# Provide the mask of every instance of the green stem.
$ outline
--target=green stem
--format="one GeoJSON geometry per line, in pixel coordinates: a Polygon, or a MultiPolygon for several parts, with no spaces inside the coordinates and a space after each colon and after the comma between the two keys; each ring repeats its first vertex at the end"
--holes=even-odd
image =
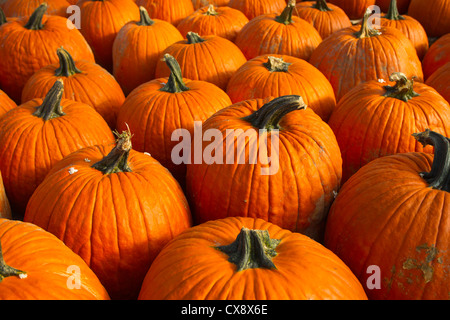
{"type": "Polygon", "coordinates": [[[61,47],[57,49],[57,53],[59,60],[60,64],[59,68],[55,70],[55,76],[60,77],[68,77],[77,74],[82,73],[82,71],[77,68],[75,63],[72,57],[67,50],[66,50],[61,47]]]}
{"type": "Polygon", "coordinates": [[[2,8],[0,8],[0,26],[6,23],[7,23],[7,19],[5,14],[2,8]]]}
{"type": "Polygon", "coordinates": [[[387,14],[383,17],[390,20],[405,20],[405,18],[401,15],[400,15],[398,10],[397,1],[395,0],[391,0],[389,8],[387,14]]]}
{"type": "Polygon", "coordinates": [[[213,4],[211,4],[208,6],[208,10],[203,14],[206,15],[213,16],[217,16],[218,14],[213,4]]]}
{"type": "Polygon", "coordinates": [[[281,14],[275,18],[276,21],[283,24],[287,25],[292,23],[293,22],[292,18],[293,12],[296,6],[296,1],[294,0],[289,0],[288,4],[287,5],[281,14]]]}
{"type": "Polygon", "coordinates": [[[228,245],[214,247],[229,256],[228,261],[235,264],[238,272],[244,270],[252,268],[259,268],[276,269],[276,267],[271,259],[277,255],[276,248],[281,241],[277,239],[271,239],[267,230],[253,230],[245,228],[242,228],[235,241],[228,245]]]}
{"type": "Polygon", "coordinates": [[[313,7],[323,12],[330,11],[334,11],[330,8],[329,8],[325,0],[317,0],[313,7]]]}
{"type": "Polygon", "coordinates": [[[282,118],[287,114],[295,110],[303,109],[307,108],[301,96],[295,95],[287,95],[285,96],[278,97],[265,104],[255,112],[248,116],[243,118],[244,121],[248,121],[256,128],[263,130],[263,129],[267,130],[278,129],[280,128],[279,124],[282,118]]]}
{"type": "Polygon", "coordinates": [[[122,172],[131,172],[131,168],[129,167],[128,162],[129,153],[132,148],[131,138],[132,136],[130,131],[123,131],[121,135],[115,132],[118,138],[116,141],[116,146],[112,149],[110,153],[101,160],[92,165],[92,167],[100,171],[104,174],[108,174],[122,172]]]}
{"type": "Polygon", "coordinates": [[[288,72],[289,68],[289,66],[293,63],[288,63],[283,61],[283,58],[280,57],[280,58],[272,56],[269,56],[267,62],[263,64],[270,72],[288,72]]]}
{"type": "Polygon", "coordinates": [[[369,22],[369,18],[372,16],[373,12],[368,8],[365,13],[361,24],[361,30],[354,35],[360,39],[372,37],[373,36],[377,36],[381,34],[379,31],[371,27],[369,22]]]}
{"type": "Polygon", "coordinates": [[[51,89],[49,90],[42,103],[33,114],[33,115],[41,118],[45,121],[65,115],[62,109],[61,105],[61,101],[64,89],[64,87],[62,79],[57,79],[51,89]]]}
{"type": "Polygon", "coordinates": [[[426,131],[419,133],[414,133],[412,136],[424,146],[431,145],[434,147],[434,157],[430,172],[422,172],[418,174],[426,180],[431,188],[450,192],[450,139],[442,135],[428,129],[426,131]]]}
{"type": "Polygon", "coordinates": [[[398,72],[392,74],[389,78],[390,81],[394,81],[397,83],[393,86],[384,86],[386,92],[383,96],[399,99],[406,102],[411,99],[420,95],[414,91],[414,79],[408,80],[405,74],[398,72]]]}
{"type": "Polygon", "coordinates": [[[37,9],[33,12],[28,21],[25,25],[24,28],[31,30],[39,30],[43,29],[43,27],[42,20],[44,15],[47,10],[47,4],[45,3],[40,4],[37,9]]]}
{"type": "Polygon", "coordinates": [[[14,276],[19,276],[22,274],[26,274],[26,272],[13,268],[6,264],[4,260],[1,244],[1,241],[0,244],[0,281],[1,283],[3,279],[7,277],[14,276]]]}
{"type": "Polygon", "coordinates": [[[182,73],[181,69],[179,64],[175,58],[169,54],[164,54],[163,60],[165,61],[171,72],[167,82],[164,86],[158,90],[173,93],[177,93],[182,92],[190,90],[185,84],[183,80],[182,73]]]}
{"type": "Polygon", "coordinates": [[[140,15],[140,20],[137,24],[137,25],[142,26],[150,26],[154,24],[154,22],[150,17],[147,10],[142,6],[139,7],[140,15]]]}
{"type": "Polygon", "coordinates": [[[205,40],[199,36],[199,34],[194,32],[188,31],[186,37],[188,41],[188,44],[194,44],[204,42],[205,40]]]}

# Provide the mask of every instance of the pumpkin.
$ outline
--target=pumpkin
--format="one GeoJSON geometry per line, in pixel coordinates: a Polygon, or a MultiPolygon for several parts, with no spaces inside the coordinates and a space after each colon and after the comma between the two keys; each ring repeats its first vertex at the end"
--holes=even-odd
{"type": "Polygon", "coordinates": [[[356,20],[361,19],[368,7],[375,5],[376,0],[329,0],[329,2],[339,7],[343,10],[344,10],[348,17],[352,20],[356,20]]]}
{"type": "Polygon", "coordinates": [[[194,141],[192,149],[193,158],[187,166],[186,185],[187,192],[196,224],[232,216],[240,216],[261,218],[289,230],[305,234],[318,241],[321,239],[326,216],[334,196],[340,185],[342,165],[340,151],[335,137],[331,129],[316,113],[308,109],[299,95],[290,95],[274,98],[245,100],[218,111],[203,123],[202,130],[203,141],[194,141]],[[214,135],[214,143],[209,142],[205,135],[214,135]]]}
{"type": "Polygon", "coordinates": [[[119,110],[117,128],[122,131],[129,127],[134,133],[132,139],[135,150],[149,153],[171,172],[181,185],[185,186],[186,163],[174,163],[172,152],[179,143],[173,136],[176,130],[187,130],[192,137],[194,133],[194,125],[196,121],[202,122],[219,110],[232,104],[231,100],[223,90],[211,83],[204,81],[182,78],[179,64],[173,56],[165,53],[164,60],[170,71],[170,77],[155,79],[144,84],[135,89],[126,99],[123,105],[119,110]]]}
{"type": "Polygon", "coordinates": [[[420,22],[426,31],[429,37],[440,37],[450,32],[450,0],[439,0],[430,2],[426,0],[411,0],[408,10],[408,15],[414,18],[420,22]]]}
{"type": "Polygon", "coordinates": [[[412,42],[416,49],[419,59],[422,60],[427,51],[429,47],[429,43],[427,34],[425,30],[421,24],[415,19],[407,15],[400,15],[397,6],[397,0],[391,0],[391,4],[386,14],[381,16],[380,21],[381,26],[389,27],[393,27],[398,29],[404,33],[411,42],[412,42]]]}
{"type": "Polygon", "coordinates": [[[417,81],[423,81],[423,73],[421,64],[416,51],[410,40],[399,30],[391,27],[385,27],[379,30],[372,28],[368,22],[372,12],[368,9],[364,16],[361,26],[354,26],[337,31],[324,40],[313,52],[309,62],[317,68],[328,78],[334,90],[338,102],[346,93],[358,84],[369,80],[386,79],[394,72],[403,72],[408,78],[415,77],[417,81]]]}
{"type": "MultiPolygon", "coordinates": [[[[216,35],[201,36],[193,32],[188,32],[186,39],[175,43],[166,48],[162,54],[168,54],[174,57],[181,66],[182,73],[182,77],[192,80],[199,80],[209,82],[214,84],[225,91],[229,80],[234,73],[247,61],[245,57],[238,47],[231,41],[216,35]]],[[[155,72],[155,78],[160,78],[169,77],[170,73],[164,61],[158,59],[155,72]]]]}
{"type": "Polygon", "coordinates": [[[122,27],[115,38],[112,50],[113,64],[113,72],[114,76],[120,84],[126,96],[141,84],[154,79],[157,60],[161,58],[162,52],[170,45],[176,42],[184,39],[176,27],[164,20],[154,19],[150,18],[147,11],[144,7],[140,7],[140,20],[128,22],[124,27],[122,27]]]}
{"type": "Polygon", "coordinates": [[[25,16],[11,21],[0,26],[0,71],[0,86],[5,93],[19,105],[21,101],[21,92],[27,80],[38,70],[47,65],[58,62],[58,57],[54,54],[58,48],[62,46],[71,53],[76,60],[82,59],[94,62],[94,56],[90,47],[77,28],[68,28],[68,19],[58,16],[49,16],[45,15],[47,5],[43,2],[34,12],[31,16],[25,16]]]}
{"type": "Polygon", "coordinates": [[[0,171],[0,218],[12,219],[12,215],[10,205],[8,200],[7,197],[5,189],[4,190],[3,180],[0,171]]]}
{"type": "Polygon", "coordinates": [[[183,19],[194,12],[194,8],[192,0],[136,0],[137,5],[145,7],[149,14],[152,19],[158,19],[166,21],[174,25],[175,26],[183,19]]]}
{"type": "Polygon", "coordinates": [[[104,144],[84,148],[64,158],[55,165],[33,194],[27,207],[24,220],[40,226],[60,239],[86,262],[95,273],[108,291],[112,299],[136,299],[144,277],[153,260],[166,243],[181,232],[191,226],[191,215],[186,199],[178,183],[162,165],[150,156],[133,150],[130,138],[131,134],[127,131],[119,135],[116,145],[104,144]]]}
{"type": "Polygon", "coordinates": [[[211,4],[217,6],[227,6],[230,0],[192,0],[193,6],[194,6],[194,10],[197,10],[203,7],[207,6],[211,4]]]}
{"type": "Polygon", "coordinates": [[[67,17],[68,15],[66,11],[71,4],[69,1],[65,0],[8,0],[3,4],[2,8],[5,13],[6,17],[15,17],[30,16],[40,4],[45,3],[47,4],[47,15],[58,15],[63,17],[67,17]]]}
{"type": "Polygon", "coordinates": [[[112,75],[98,64],[89,61],[83,60],[74,61],[69,52],[63,48],[59,48],[56,52],[59,59],[59,63],[49,65],[35,72],[26,83],[22,91],[22,104],[34,98],[40,98],[44,97],[54,83],[57,78],[63,79],[64,85],[63,98],[70,99],[84,103],[94,108],[105,120],[112,130],[116,124],[116,117],[119,107],[123,104],[125,97],[120,86],[112,75]]]}
{"type": "Polygon", "coordinates": [[[138,7],[132,0],[104,0],[100,1],[94,0],[80,0],[77,5],[80,7],[80,31],[92,48],[95,56],[95,61],[109,72],[113,73],[113,64],[112,49],[115,38],[120,29],[127,23],[131,21],[139,21],[140,15],[138,7]]]}
{"type": "Polygon", "coordinates": [[[236,72],[231,78],[227,87],[227,93],[234,104],[244,100],[257,98],[276,97],[294,94],[302,96],[306,105],[320,116],[324,121],[328,120],[336,104],[333,88],[329,82],[322,73],[306,61],[299,58],[286,55],[264,55],[254,58],[248,61],[240,68],[236,72]]]}
{"type": "Polygon", "coordinates": [[[425,83],[433,88],[450,104],[450,61],[438,69],[427,79],[425,83]]]}
{"type": "Polygon", "coordinates": [[[109,295],[97,277],[81,258],[70,250],[63,242],[41,228],[29,223],[0,218],[0,300],[110,300],[109,295]]]}
{"type": "Polygon", "coordinates": [[[62,99],[63,81],[58,79],[45,97],[31,100],[13,109],[0,118],[0,168],[2,174],[6,191],[14,214],[18,217],[22,217],[29,198],[35,189],[42,181],[52,166],[58,161],[72,152],[87,146],[104,143],[110,143],[114,141],[114,136],[104,119],[91,107],[83,103],[67,99],[62,99]]]}
{"type": "Polygon", "coordinates": [[[0,91],[0,117],[7,112],[17,106],[17,105],[6,93],[1,90],[0,91]]]}
{"type": "Polygon", "coordinates": [[[376,158],[398,153],[415,152],[433,152],[430,147],[424,150],[421,144],[410,139],[411,132],[423,131],[427,128],[450,136],[450,105],[431,87],[422,83],[414,82],[401,73],[395,73],[390,76],[391,85],[374,81],[370,81],[360,84],[346,94],[338,103],[328,122],[336,136],[342,154],[343,164],[343,183],[360,168],[376,158]]]}
{"type": "Polygon", "coordinates": [[[433,131],[427,130],[408,138],[433,147],[434,154],[418,152],[406,153],[388,156],[377,159],[363,167],[343,185],[332,206],[328,217],[324,244],[345,262],[361,282],[370,284],[371,289],[365,290],[370,300],[447,300],[450,289],[449,263],[450,259],[449,223],[450,219],[449,156],[449,139],[433,131]]]}
{"type": "Polygon", "coordinates": [[[449,62],[450,62],[450,33],[441,37],[434,42],[426,53],[422,61],[424,77],[426,81],[437,69],[438,69],[442,66],[449,62]]]}
{"type": "Polygon", "coordinates": [[[247,59],[251,59],[264,54],[280,54],[289,55],[303,59],[308,60],[314,49],[321,43],[322,39],[318,31],[308,22],[294,15],[295,5],[295,0],[290,0],[281,14],[265,14],[254,18],[242,28],[236,39],[235,43],[241,50],[247,59]]]}
{"type": "MultiPolygon", "coordinates": [[[[408,8],[410,4],[411,0],[397,0],[397,7],[400,14],[405,14],[408,12],[408,8]]],[[[388,11],[391,4],[391,0],[376,0],[376,2],[375,4],[380,7],[381,12],[386,12],[388,11]]]]}
{"type": "Polygon", "coordinates": [[[239,10],[227,6],[219,7],[215,7],[213,4],[199,9],[179,22],[177,26],[183,37],[186,37],[188,32],[191,31],[199,34],[200,35],[216,35],[227,39],[234,42],[238,34],[241,30],[249,21],[247,17],[239,10]]]}
{"type": "Polygon", "coordinates": [[[228,5],[230,7],[238,10],[244,13],[249,20],[261,15],[268,14],[278,14],[282,12],[286,5],[286,0],[229,0],[228,5]]]}
{"type": "Polygon", "coordinates": [[[294,14],[299,17],[312,24],[319,33],[323,40],[324,39],[334,32],[352,25],[350,20],[345,12],[339,7],[330,3],[328,3],[324,0],[318,0],[314,1],[307,1],[297,2],[294,14]]]}
{"type": "Polygon", "coordinates": [[[346,265],[335,255],[319,243],[301,234],[292,232],[260,219],[237,217],[230,217],[223,219],[210,221],[187,230],[175,238],[165,247],[149,269],[142,286],[139,297],[140,300],[320,300],[326,299],[339,300],[368,300],[362,286],[346,265]]]}

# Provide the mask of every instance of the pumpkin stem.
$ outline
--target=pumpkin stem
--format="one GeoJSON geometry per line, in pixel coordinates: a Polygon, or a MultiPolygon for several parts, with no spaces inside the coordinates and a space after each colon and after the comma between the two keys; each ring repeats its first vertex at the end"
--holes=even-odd
{"type": "Polygon", "coordinates": [[[289,113],[295,110],[302,109],[306,109],[306,106],[301,96],[296,95],[288,95],[284,96],[278,97],[265,104],[255,112],[248,116],[243,118],[244,121],[248,121],[255,127],[262,130],[264,129],[266,130],[279,129],[279,123],[284,116],[289,113]]]}
{"type": "Polygon", "coordinates": [[[173,93],[177,93],[182,92],[190,90],[185,84],[183,80],[182,75],[181,69],[179,64],[175,58],[169,54],[165,53],[164,56],[163,61],[165,61],[171,72],[167,82],[164,86],[158,90],[173,93]]]}
{"type": "Polygon", "coordinates": [[[355,34],[355,36],[361,39],[379,35],[382,33],[377,30],[371,27],[371,25],[369,22],[369,18],[372,16],[373,12],[368,8],[365,13],[361,24],[361,28],[360,31],[355,34]]]}
{"type": "Polygon", "coordinates": [[[279,57],[269,56],[267,62],[263,64],[270,72],[288,72],[289,66],[293,63],[290,63],[284,62],[282,57],[278,58],[279,57]]]}
{"type": "Polygon", "coordinates": [[[204,42],[205,40],[198,35],[200,34],[193,32],[189,31],[188,33],[187,31],[187,35],[186,37],[188,41],[188,44],[194,44],[204,42]]]}
{"type": "Polygon", "coordinates": [[[296,6],[296,1],[294,0],[289,0],[288,4],[287,5],[281,14],[275,18],[276,21],[283,24],[287,25],[292,23],[293,22],[292,18],[293,12],[296,6]]]}
{"type": "Polygon", "coordinates": [[[61,101],[64,89],[63,80],[59,78],[55,82],[51,89],[49,90],[42,103],[33,114],[33,115],[43,119],[45,121],[65,115],[62,109],[61,105],[61,101]]]}
{"type": "Polygon", "coordinates": [[[0,242],[0,282],[5,278],[11,276],[19,276],[22,274],[26,274],[26,272],[13,268],[6,264],[3,257],[2,249],[1,244],[1,240],[0,242]]]}
{"type": "Polygon", "coordinates": [[[140,15],[140,21],[136,23],[138,24],[136,25],[143,26],[150,26],[154,24],[154,22],[149,16],[148,12],[145,7],[141,6],[139,7],[140,15]]]}
{"type": "Polygon", "coordinates": [[[389,97],[396,98],[406,102],[411,99],[420,95],[414,91],[414,79],[408,80],[406,75],[400,72],[392,73],[389,79],[390,81],[394,81],[397,83],[393,86],[384,86],[386,92],[384,96],[389,97]]]}
{"type": "Polygon", "coordinates": [[[398,10],[397,1],[395,0],[391,0],[389,8],[387,14],[383,17],[390,20],[405,20],[405,18],[401,15],[400,14],[398,10]]]}
{"type": "Polygon", "coordinates": [[[55,76],[60,77],[68,77],[83,72],[77,68],[73,59],[69,52],[62,47],[57,49],[57,53],[59,60],[60,64],[59,68],[55,70],[55,76]]]}
{"type": "Polygon", "coordinates": [[[208,7],[208,10],[203,14],[205,15],[214,16],[218,15],[218,13],[215,9],[214,5],[212,4],[211,3],[208,7]]]}
{"type": "Polygon", "coordinates": [[[110,152],[110,153],[101,160],[92,165],[92,167],[100,171],[104,174],[108,174],[122,172],[130,172],[132,171],[128,164],[128,159],[129,153],[132,148],[131,138],[132,136],[129,130],[123,131],[121,135],[116,131],[113,133],[117,136],[116,145],[110,152]]]}
{"type": "Polygon", "coordinates": [[[315,4],[314,3],[313,8],[315,8],[323,12],[329,11],[333,11],[332,9],[328,7],[327,2],[324,0],[317,0],[315,4]]]}
{"type": "Polygon", "coordinates": [[[277,255],[276,248],[281,241],[277,239],[271,239],[267,230],[252,230],[243,227],[237,237],[235,241],[228,245],[214,247],[229,256],[228,261],[237,265],[237,272],[252,268],[259,268],[276,269],[276,267],[271,259],[277,255]]]}
{"type": "Polygon", "coordinates": [[[412,136],[424,146],[431,145],[434,147],[434,158],[430,172],[420,172],[419,175],[426,180],[431,188],[450,192],[450,139],[436,132],[426,129],[426,131],[419,133],[414,133],[412,136]]]}
{"type": "Polygon", "coordinates": [[[7,23],[6,15],[5,14],[2,8],[0,8],[0,26],[6,23],[7,23]]]}
{"type": "Polygon", "coordinates": [[[27,23],[25,24],[24,28],[31,30],[39,30],[43,29],[43,27],[42,20],[44,15],[47,10],[47,4],[42,2],[32,14],[29,19],[27,23]]]}

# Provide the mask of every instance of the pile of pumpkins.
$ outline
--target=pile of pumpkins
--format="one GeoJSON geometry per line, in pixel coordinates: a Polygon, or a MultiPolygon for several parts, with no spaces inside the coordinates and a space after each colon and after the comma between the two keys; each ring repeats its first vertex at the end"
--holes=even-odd
{"type": "Polygon", "coordinates": [[[2,0],[0,9],[0,299],[201,300],[271,300],[332,299],[338,300],[449,299],[450,288],[450,0],[251,0],[29,0],[2,0]]]}

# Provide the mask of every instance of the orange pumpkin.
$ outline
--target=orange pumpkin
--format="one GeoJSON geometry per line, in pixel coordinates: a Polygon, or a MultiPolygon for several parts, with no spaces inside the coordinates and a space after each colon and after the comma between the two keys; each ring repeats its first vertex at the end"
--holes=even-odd
{"type": "Polygon", "coordinates": [[[158,19],[166,21],[174,25],[175,26],[183,19],[194,12],[194,8],[192,0],[136,0],[136,5],[145,7],[149,14],[152,19],[158,19]]]}
{"type": "Polygon", "coordinates": [[[210,5],[199,9],[179,22],[177,26],[183,37],[186,37],[188,32],[194,32],[200,35],[216,35],[227,39],[234,42],[238,34],[241,30],[249,21],[247,17],[239,10],[227,6],[219,7],[214,7],[214,5],[210,5]]]}
{"type": "MultiPolygon", "coordinates": [[[[196,33],[188,32],[187,39],[177,42],[171,45],[163,51],[163,55],[168,54],[172,56],[177,60],[181,67],[183,78],[211,82],[223,90],[225,90],[229,80],[239,67],[240,67],[247,61],[245,57],[238,47],[232,42],[224,38],[215,35],[201,36],[196,33]]],[[[155,77],[160,78],[169,77],[170,71],[166,66],[165,62],[159,59],[156,66],[155,77]]]]}
{"type": "Polygon", "coordinates": [[[324,39],[334,32],[352,25],[350,20],[345,12],[339,7],[330,3],[328,5],[325,0],[317,0],[313,1],[302,1],[297,3],[294,13],[297,16],[312,24],[322,37],[324,39]]]}
{"type": "Polygon", "coordinates": [[[47,3],[47,15],[58,15],[64,17],[68,17],[67,8],[72,4],[66,0],[8,0],[3,4],[2,8],[5,13],[7,17],[15,17],[30,16],[34,12],[37,7],[43,3],[47,3]]]}
{"type": "Polygon", "coordinates": [[[432,44],[427,52],[424,57],[422,62],[424,75],[426,81],[437,69],[438,69],[450,61],[450,32],[438,39],[432,44]]]}
{"type": "Polygon", "coordinates": [[[113,62],[113,73],[126,95],[141,84],[154,79],[157,60],[161,58],[162,52],[169,46],[176,42],[184,39],[176,27],[166,21],[157,19],[152,20],[149,16],[147,11],[144,7],[140,7],[140,20],[130,22],[120,29],[114,41],[112,50],[113,62]]]}
{"type": "Polygon", "coordinates": [[[87,146],[104,143],[110,143],[114,141],[114,137],[109,127],[103,118],[91,107],[83,103],[67,99],[62,99],[63,85],[62,80],[58,79],[45,97],[31,100],[13,109],[0,118],[0,166],[6,191],[14,214],[20,218],[23,214],[29,198],[36,188],[42,181],[52,166],[58,161],[74,151],[87,146]]]}
{"type": "Polygon", "coordinates": [[[228,5],[230,7],[238,10],[244,13],[249,20],[261,15],[268,14],[280,14],[286,6],[286,0],[229,0],[228,5]]]}
{"type": "Polygon", "coordinates": [[[204,81],[182,78],[179,63],[171,56],[165,53],[164,60],[170,71],[170,76],[166,78],[157,78],[138,87],[128,96],[123,105],[119,110],[117,128],[122,131],[129,127],[134,133],[132,139],[135,150],[149,153],[171,172],[184,188],[185,183],[186,163],[173,163],[172,150],[180,143],[172,138],[176,129],[186,129],[192,137],[194,133],[194,121],[202,122],[219,110],[232,104],[231,100],[223,90],[211,83],[204,81]]]}
{"type": "Polygon", "coordinates": [[[409,15],[419,21],[426,31],[429,37],[440,37],[450,32],[450,0],[438,0],[434,1],[424,0],[411,0],[408,10],[408,15],[409,15]]]}
{"type": "Polygon", "coordinates": [[[203,123],[202,134],[214,134],[214,144],[204,138],[198,145],[194,142],[191,153],[193,157],[187,167],[186,186],[196,223],[233,216],[257,217],[278,225],[283,228],[302,233],[318,240],[322,237],[324,224],[329,207],[340,185],[342,165],[340,151],[334,134],[328,125],[314,112],[305,105],[300,96],[291,95],[273,98],[245,100],[218,111],[203,123]]]}
{"type": "Polygon", "coordinates": [[[319,33],[311,24],[297,16],[293,15],[295,8],[295,0],[290,0],[281,14],[265,14],[254,18],[244,26],[238,35],[235,42],[248,60],[264,54],[281,54],[294,56],[305,60],[309,60],[311,54],[316,47],[321,43],[322,39],[319,33]]]}
{"type": "Polygon", "coordinates": [[[64,82],[64,87],[63,98],[70,99],[84,103],[94,108],[105,120],[112,130],[116,124],[116,118],[118,110],[125,100],[125,96],[120,86],[112,75],[98,64],[84,60],[80,60],[74,61],[69,52],[63,48],[58,48],[57,55],[59,59],[59,63],[49,65],[39,70],[31,76],[24,86],[22,93],[22,104],[34,98],[43,98],[57,79],[61,78],[64,82]]]}
{"type": "Polygon", "coordinates": [[[7,112],[17,106],[17,105],[6,93],[1,90],[0,91],[0,117],[7,112]]]}
{"type": "Polygon", "coordinates": [[[230,0],[192,0],[192,2],[194,6],[194,10],[197,10],[203,7],[207,6],[211,4],[217,6],[227,6],[230,0]]]}
{"type": "Polygon", "coordinates": [[[109,72],[113,73],[113,66],[112,49],[115,38],[120,29],[127,23],[131,21],[139,21],[140,15],[138,7],[132,0],[104,0],[100,1],[92,0],[80,0],[77,4],[80,8],[81,17],[80,21],[80,31],[92,48],[95,56],[95,61],[109,72]]]}
{"type": "Polygon", "coordinates": [[[450,104],[450,61],[438,69],[427,79],[425,83],[433,88],[450,104]]]}
{"type": "Polygon", "coordinates": [[[309,62],[317,68],[327,77],[334,89],[337,102],[350,90],[360,83],[371,80],[386,79],[394,72],[403,72],[409,79],[415,77],[417,81],[423,81],[423,75],[422,66],[417,54],[416,50],[410,40],[398,29],[387,27],[378,30],[371,27],[368,20],[372,13],[369,9],[365,14],[361,25],[343,29],[332,34],[321,43],[312,54],[309,62]]]}
{"type": "Polygon", "coordinates": [[[320,116],[324,121],[328,120],[336,104],[333,88],[329,82],[321,72],[306,61],[298,58],[286,55],[264,55],[254,58],[245,63],[231,78],[228,84],[226,92],[234,103],[249,99],[259,98],[276,97],[295,94],[302,96],[305,104],[320,116]]]}
{"type": "Polygon", "coordinates": [[[1,171],[0,173],[0,218],[4,218],[11,219],[12,217],[10,205],[4,188],[3,181],[1,174],[1,171]]]}
{"type": "Polygon", "coordinates": [[[110,300],[109,295],[97,277],[81,258],[70,250],[63,242],[41,228],[29,223],[0,218],[0,300],[110,300]]]}
{"type": "Polygon", "coordinates": [[[113,299],[136,299],[142,282],[153,260],[165,244],[178,234],[191,226],[191,215],[186,199],[178,183],[162,165],[150,156],[131,149],[130,132],[125,132],[118,136],[117,145],[103,144],[82,149],[64,158],[55,165],[44,180],[35,191],[28,204],[24,220],[40,226],[55,235],[84,260],[97,275],[113,299]]]}
{"type": "Polygon", "coordinates": [[[362,286],[346,265],[334,254],[317,242],[303,235],[286,230],[260,219],[237,217],[230,217],[225,219],[210,221],[187,230],[170,242],[156,259],[147,273],[140,292],[139,299],[144,300],[323,300],[368,300],[362,286]]]}
{"type": "Polygon", "coordinates": [[[329,2],[339,7],[344,10],[348,17],[352,20],[356,20],[361,19],[361,18],[364,14],[364,13],[369,6],[375,5],[376,0],[329,0],[329,2]]]}
{"type": "MultiPolygon", "coordinates": [[[[414,135],[419,142],[434,148],[434,154],[416,152],[393,155],[376,159],[363,167],[343,185],[332,206],[328,217],[324,244],[345,262],[362,283],[370,284],[371,289],[365,290],[370,300],[447,300],[450,289],[450,233],[450,208],[449,139],[431,131],[427,130],[414,135]]],[[[411,135],[407,140],[415,140],[411,135]]]]}
{"type": "Polygon", "coordinates": [[[47,5],[43,2],[34,12],[31,16],[25,16],[11,21],[0,26],[0,71],[0,86],[8,95],[12,99],[18,104],[21,102],[21,92],[27,80],[37,71],[47,65],[58,62],[58,57],[54,54],[58,48],[62,46],[72,54],[75,60],[79,60],[83,59],[94,62],[94,56],[90,47],[80,32],[75,28],[68,28],[68,19],[58,16],[50,16],[44,15],[47,9],[47,5]]]}

